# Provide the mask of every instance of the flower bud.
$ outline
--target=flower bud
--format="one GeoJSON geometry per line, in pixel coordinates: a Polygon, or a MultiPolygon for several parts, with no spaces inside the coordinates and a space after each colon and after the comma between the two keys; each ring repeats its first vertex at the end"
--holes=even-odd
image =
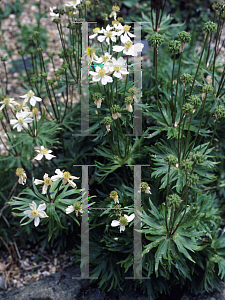
{"type": "Polygon", "coordinates": [[[166,197],[168,207],[179,207],[181,204],[183,200],[182,200],[180,196],[176,194],[172,194],[172,195],[166,197]]]}
{"type": "Polygon", "coordinates": [[[216,32],[217,30],[217,25],[214,23],[210,21],[209,21],[205,23],[203,29],[205,32],[209,33],[216,32]]]}
{"type": "Polygon", "coordinates": [[[174,40],[170,42],[168,46],[169,50],[170,51],[174,54],[176,54],[180,52],[181,42],[177,40],[174,40]]]}
{"type": "Polygon", "coordinates": [[[158,33],[155,33],[153,34],[149,37],[148,38],[149,41],[151,46],[154,48],[158,48],[164,41],[164,36],[158,33]]]}

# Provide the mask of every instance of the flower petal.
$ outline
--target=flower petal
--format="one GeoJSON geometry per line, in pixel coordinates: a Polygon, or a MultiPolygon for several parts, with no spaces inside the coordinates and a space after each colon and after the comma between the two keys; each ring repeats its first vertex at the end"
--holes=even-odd
{"type": "Polygon", "coordinates": [[[113,220],[111,223],[111,226],[114,227],[121,225],[119,224],[121,223],[117,220],[113,220]]]}
{"type": "Polygon", "coordinates": [[[36,228],[38,226],[40,222],[40,218],[39,217],[35,217],[34,220],[34,224],[36,228]]]}

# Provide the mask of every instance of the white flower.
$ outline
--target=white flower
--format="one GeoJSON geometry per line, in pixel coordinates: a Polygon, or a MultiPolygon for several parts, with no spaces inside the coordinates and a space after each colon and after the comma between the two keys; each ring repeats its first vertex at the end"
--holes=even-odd
{"type": "Polygon", "coordinates": [[[42,101],[42,99],[38,97],[34,96],[34,92],[30,90],[28,93],[22,96],[19,97],[24,98],[24,104],[28,102],[30,99],[30,103],[33,107],[34,106],[36,105],[36,101],[40,101],[38,102],[42,101]]]}
{"type": "Polygon", "coordinates": [[[121,57],[117,60],[114,58],[112,58],[112,63],[109,62],[105,64],[105,67],[108,67],[109,71],[112,72],[114,71],[113,76],[114,76],[120,79],[123,76],[121,75],[129,74],[129,73],[126,68],[126,61],[121,57]]]}
{"type": "Polygon", "coordinates": [[[118,194],[116,191],[111,191],[110,195],[111,199],[112,197],[115,203],[119,203],[118,194]]]}
{"type": "Polygon", "coordinates": [[[50,16],[54,18],[58,18],[59,16],[59,14],[55,14],[53,11],[55,8],[56,10],[56,7],[52,7],[54,8],[50,7],[50,16]]]}
{"type": "Polygon", "coordinates": [[[109,82],[113,82],[113,81],[112,77],[111,77],[105,74],[108,72],[108,69],[101,68],[100,66],[96,66],[95,71],[96,69],[96,72],[90,71],[89,72],[92,76],[93,74],[93,79],[92,77],[93,82],[96,82],[101,81],[102,85],[106,85],[109,82]]]}
{"type": "Polygon", "coordinates": [[[118,112],[114,113],[112,113],[112,118],[116,120],[117,118],[121,117],[121,114],[118,112]]]}
{"type": "Polygon", "coordinates": [[[51,178],[49,178],[47,173],[45,173],[43,177],[44,180],[41,180],[35,179],[34,184],[36,185],[45,183],[44,184],[42,191],[42,194],[46,194],[48,186],[52,186],[53,183],[52,182],[51,178]]]}
{"type": "Polygon", "coordinates": [[[117,36],[120,36],[121,42],[122,40],[122,36],[124,36],[129,39],[129,37],[132,38],[136,36],[128,31],[130,31],[130,26],[128,25],[124,25],[124,26],[120,23],[118,24],[116,24],[114,25],[115,29],[120,30],[117,32],[117,36]],[[124,35],[121,34],[125,33],[124,34],[124,35]]]}
{"type": "Polygon", "coordinates": [[[96,60],[94,61],[97,63],[103,63],[104,64],[108,62],[112,62],[111,56],[113,55],[110,55],[107,51],[105,54],[96,60]]]}
{"type": "Polygon", "coordinates": [[[16,170],[16,174],[19,178],[18,183],[24,185],[26,182],[27,177],[25,172],[23,168],[17,168],[16,170]]]}
{"type": "Polygon", "coordinates": [[[95,53],[95,48],[93,47],[88,46],[87,50],[85,52],[85,56],[87,56],[88,62],[90,65],[93,61],[94,59],[95,61],[99,59],[98,58],[95,53]]]}
{"type": "Polygon", "coordinates": [[[70,7],[77,8],[75,7],[81,3],[81,0],[77,0],[75,1],[71,1],[65,4],[65,8],[66,6],[70,7]]]}
{"type": "Polygon", "coordinates": [[[27,216],[30,218],[34,218],[34,224],[36,228],[38,226],[40,222],[40,218],[43,218],[48,217],[46,213],[44,211],[46,208],[46,204],[40,204],[37,210],[37,206],[36,203],[33,200],[32,203],[29,203],[31,210],[27,210],[22,213],[29,215],[27,216]]]}
{"type": "Polygon", "coordinates": [[[51,151],[53,150],[49,150],[45,148],[44,149],[44,145],[43,147],[42,145],[40,150],[35,150],[40,153],[33,159],[40,160],[43,158],[44,155],[46,159],[49,160],[50,160],[54,157],[57,157],[49,153],[53,152],[51,151]]]}
{"type": "Polygon", "coordinates": [[[89,36],[89,39],[91,39],[95,38],[98,34],[98,33],[102,33],[102,32],[99,27],[97,27],[93,29],[93,33],[95,33],[93,35],[89,36]]]}
{"type": "Polygon", "coordinates": [[[131,103],[126,103],[126,110],[127,110],[132,113],[133,112],[133,108],[131,103]]]}
{"type": "Polygon", "coordinates": [[[113,51],[118,52],[124,51],[122,52],[126,55],[137,56],[137,52],[141,52],[144,46],[144,44],[140,43],[133,45],[132,41],[130,40],[128,36],[121,36],[121,41],[123,42],[124,46],[113,46],[113,51]]]}
{"type": "Polygon", "coordinates": [[[67,207],[66,210],[66,214],[73,213],[71,212],[75,211],[77,218],[78,216],[78,212],[83,213],[82,209],[81,208],[81,203],[79,202],[75,202],[74,204],[67,207]]]}
{"type": "Polygon", "coordinates": [[[125,231],[125,226],[134,219],[135,215],[133,214],[129,216],[127,215],[121,216],[119,220],[113,220],[111,224],[112,227],[120,226],[120,234],[121,232],[121,231],[125,231]]]}
{"type": "Polygon", "coordinates": [[[109,45],[110,43],[110,38],[112,42],[116,42],[116,37],[117,33],[114,31],[112,31],[110,30],[114,28],[109,26],[111,25],[108,24],[106,28],[107,29],[103,29],[102,27],[101,33],[105,34],[103,35],[98,36],[98,38],[97,38],[99,42],[103,42],[106,39],[107,44],[109,45]]]}
{"type": "Polygon", "coordinates": [[[72,176],[68,171],[64,172],[63,173],[60,169],[56,169],[55,172],[57,175],[52,176],[51,179],[53,181],[55,181],[59,179],[63,179],[63,185],[65,185],[68,181],[70,185],[74,188],[76,187],[76,184],[71,180],[69,179],[79,179],[79,177],[72,176]]]}
{"type": "Polygon", "coordinates": [[[99,107],[100,109],[101,105],[103,99],[101,97],[100,99],[96,99],[94,102],[97,106],[98,109],[99,107]]]}
{"type": "Polygon", "coordinates": [[[107,132],[111,131],[110,126],[110,124],[106,124],[106,126],[107,132]]]}
{"type": "Polygon", "coordinates": [[[1,111],[4,107],[11,107],[9,108],[14,109],[14,106],[18,104],[15,100],[14,102],[14,98],[9,98],[7,97],[3,99],[4,100],[0,102],[0,104],[2,104],[0,108],[1,111]]]}
{"type": "Polygon", "coordinates": [[[31,114],[28,112],[23,112],[19,113],[20,112],[16,113],[16,118],[18,119],[14,119],[10,120],[10,124],[15,126],[12,127],[14,128],[12,129],[17,128],[17,131],[21,131],[23,127],[27,129],[28,127],[28,125],[27,124],[32,122],[33,120],[34,119],[27,117],[31,114]]]}

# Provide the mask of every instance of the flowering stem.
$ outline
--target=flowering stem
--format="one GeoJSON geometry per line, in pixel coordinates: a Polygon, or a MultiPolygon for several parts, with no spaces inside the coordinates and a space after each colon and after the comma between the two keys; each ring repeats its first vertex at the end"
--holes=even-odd
{"type": "Polygon", "coordinates": [[[67,72],[65,68],[65,72],[66,84],[66,101],[64,114],[62,118],[62,122],[63,121],[65,117],[68,104],[68,99],[69,101],[68,96],[68,83],[67,72]]]}
{"type": "MultiPolygon", "coordinates": [[[[197,138],[200,131],[203,119],[204,112],[205,106],[207,95],[208,94],[206,94],[203,105],[203,108],[201,118],[200,123],[197,134],[196,135],[194,140],[193,145],[195,144],[197,138]]],[[[192,148],[190,148],[187,153],[187,157],[189,153],[190,153],[191,149],[192,148]]]]}
{"type": "Polygon", "coordinates": [[[183,159],[185,155],[186,148],[188,141],[190,131],[190,127],[193,115],[193,111],[191,114],[191,117],[189,123],[187,136],[184,149],[183,152],[183,159]]]}
{"type": "Polygon", "coordinates": [[[6,88],[5,86],[6,96],[8,93],[8,78],[7,74],[6,65],[4,61],[3,63],[6,77],[6,88]]]}
{"type": "Polygon", "coordinates": [[[218,122],[218,118],[217,118],[213,133],[213,134],[209,143],[206,149],[203,153],[203,156],[209,147],[214,137],[216,130],[218,122]]]}
{"type": "MultiPolygon", "coordinates": [[[[166,197],[165,208],[165,221],[167,232],[168,234],[168,230],[167,217],[167,199],[166,197]]],[[[169,164],[168,170],[167,183],[167,198],[169,194],[169,179],[170,169],[171,165],[169,164]]]]}
{"type": "Polygon", "coordinates": [[[175,60],[175,56],[176,56],[174,53],[173,64],[172,74],[171,85],[171,106],[172,110],[171,108],[172,114],[172,121],[173,119],[173,82],[174,74],[175,60]]]}
{"type": "Polygon", "coordinates": [[[217,29],[216,40],[214,50],[214,56],[213,65],[212,80],[212,85],[214,88],[214,81],[215,67],[216,55],[217,57],[216,53],[218,40],[219,34],[220,25],[221,17],[221,13],[220,11],[219,18],[217,29]]]}
{"type": "Polygon", "coordinates": [[[197,75],[200,65],[203,54],[206,44],[206,41],[207,43],[209,33],[207,33],[206,36],[203,47],[201,53],[197,68],[193,82],[191,88],[189,96],[190,94],[191,96],[193,89],[194,85],[197,75]]]}
{"type": "Polygon", "coordinates": [[[187,171],[186,174],[186,196],[185,209],[183,214],[175,229],[172,233],[174,236],[174,234],[178,228],[186,213],[188,200],[188,191],[189,187],[187,183],[187,171]]]}
{"type": "Polygon", "coordinates": [[[169,125],[166,119],[165,118],[161,108],[161,104],[159,102],[158,90],[157,81],[157,48],[154,48],[154,52],[155,66],[155,80],[156,92],[157,102],[157,106],[160,110],[162,116],[166,124],[169,126],[169,125]]]}
{"type": "Polygon", "coordinates": [[[180,54],[179,61],[178,72],[177,76],[176,91],[175,99],[174,110],[174,114],[172,119],[172,123],[176,122],[175,121],[176,107],[177,96],[178,90],[179,79],[180,73],[181,61],[182,55],[182,51],[180,54]]]}

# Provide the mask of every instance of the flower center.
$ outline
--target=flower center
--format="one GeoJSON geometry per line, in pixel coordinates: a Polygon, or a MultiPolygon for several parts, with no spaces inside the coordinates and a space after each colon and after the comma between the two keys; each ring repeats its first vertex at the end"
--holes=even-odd
{"type": "Polygon", "coordinates": [[[89,46],[88,49],[88,54],[90,54],[95,53],[95,49],[94,48],[89,46]]]}
{"type": "Polygon", "coordinates": [[[24,169],[22,168],[17,168],[16,170],[16,174],[17,176],[22,175],[23,175],[24,171],[24,169]]]}
{"type": "Polygon", "coordinates": [[[144,182],[141,183],[141,187],[144,191],[145,190],[148,188],[148,183],[144,182]]]}
{"type": "Polygon", "coordinates": [[[112,36],[112,32],[111,31],[107,31],[106,34],[107,37],[111,37],[112,36]]]}
{"type": "Polygon", "coordinates": [[[23,104],[22,103],[18,103],[17,106],[18,110],[21,110],[23,108],[23,104]]]}
{"type": "Polygon", "coordinates": [[[34,217],[38,217],[39,215],[39,213],[37,209],[33,209],[31,212],[32,216],[34,217]]]}
{"type": "Polygon", "coordinates": [[[73,205],[75,211],[79,211],[81,208],[81,203],[79,202],[75,202],[73,205]]]}
{"type": "Polygon", "coordinates": [[[41,154],[46,155],[48,153],[48,149],[44,148],[45,149],[41,149],[40,152],[41,154]]]}
{"type": "Polygon", "coordinates": [[[110,197],[115,198],[117,196],[117,192],[116,191],[112,191],[110,194],[110,197]]]}
{"type": "Polygon", "coordinates": [[[99,29],[101,28],[97,27],[93,29],[93,33],[97,33],[101,30],[99,29]]]}
{"type": "Polygon", "coordinates": [[[28,97],[33,97],[34,95],[34,93],[31,89],[27,94],[28,97]]]}
{"type": "Polygon", "coordinates": [[[113,11],[118,12],[120,11],[120,7],[116,5],[115,4],[112,8],[113,11]]]}
{"type": "Polygon", "coordinates": [[[2,101],[4,101],[5,105],[8,105],[10,101],[10,99],[8,98],[6,98],[2,101]]]}
{"type": "Polygon", "coordinates": [[[70,178],[71,174],[68,172],[64,172],[63,174],[63,178],[68,179],[70,178]]]}
{"type": "Polygon", "coordinates": [[[52,180],[48,177],[47,176],[44,180],[44,184],[48,186],[52,184],[52,180]]]}
{"type": "Polygon", "coordinates": [[[127,49],[131,48],[133,44],[132,43],[132,42],[128,40],[129,41],[127,41],[124,43],[124,47],[127,49]]]}
{"type": "Polygon", "coordinates": [[[122,226],[124,226],[128,225],[128,221],[126,217],[120,217],[119,222],[122,226]]]}
{"type": "Polygon", "coordinates": [[[109,60],[109,57],[107,56],[103,56],[102,58],[105,63],[107,60],[109,60]]]}
{"type": "Polygon", "coordinates": [[[129,25],[125,25],[124,24],[123,29],[125,32],[130,31],[130,26],[129,25]]]}
{"type": "Polygon", "coordinates": [[[24,119],[20,117],[19,116],[18,121],[21,125],[22,124],[24,123],[24,119]]]}
{"type": "Polygon", "coordinates": [[[100,71],[99,69],[98,76],[100,77],[104,77],[106,73],[107,72],[103,69],[101,69],[100,71]]]}
{"type": "Polygon", "coordinates": [[[121,70],[121,66],[115,65],[114,67],[114,71],[120,72],[119,71],[121,70]]]}

